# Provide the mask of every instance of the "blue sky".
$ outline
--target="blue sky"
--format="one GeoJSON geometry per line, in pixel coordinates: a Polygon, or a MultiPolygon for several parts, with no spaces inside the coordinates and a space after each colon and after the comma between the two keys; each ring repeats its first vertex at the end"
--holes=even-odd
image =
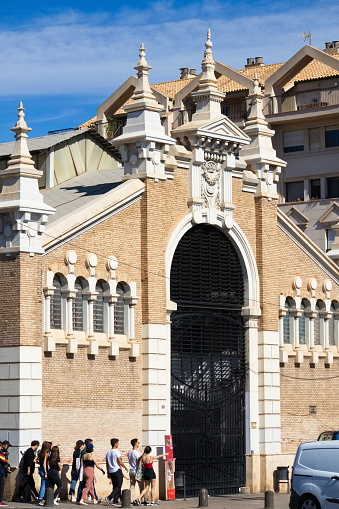
{"type": "Polygon", "coordinates": [[[243,67],[248,57],[262,56],[265,63],[284,62],[303,46],[304,40],[298,35],[309,29],[312,35],[312,44],[322,50],[326,41],[339,40],[339,4],[322,0],[275,1],[259,0],[222,1],[218,0],[184,1],[100,1],[26,1],[18,0],[14,2],[2,2],[0,8],[0,81],[0,142],[13,140],[13,134],[9,129],[16,122],[16,109],[21,99],[24,103],[27,123],[32,129],[30,137],[42,136],[51,130],[75,127],[95,115],[97,107],[126,79],[136,72],[133,68],[138,59],[138,49],[141,42],[145,44],[148,62],[153,68],[150,72],[150,83],[178,79],[180,66],[200,69],[207,29],[211,27],[214,58],[238,69],[243,67]]]}

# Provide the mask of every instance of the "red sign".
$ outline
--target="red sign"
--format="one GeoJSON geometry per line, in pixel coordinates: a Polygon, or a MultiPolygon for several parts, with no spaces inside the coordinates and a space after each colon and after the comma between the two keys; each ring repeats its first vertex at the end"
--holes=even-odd
{"type": "Polygon", "coordinates": [[[167,496],[167,500],[174,500],[176,497],[175,491],[174,470],[175,470],[174,463],[173,446],[172,439],[172,435],[165,435],[165,451],[168,455],[166,457],[166,474],[167,496]]]}

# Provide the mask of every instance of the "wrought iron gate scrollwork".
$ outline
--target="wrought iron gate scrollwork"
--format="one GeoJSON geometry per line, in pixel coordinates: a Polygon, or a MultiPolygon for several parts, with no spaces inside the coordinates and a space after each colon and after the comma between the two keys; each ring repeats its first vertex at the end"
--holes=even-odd
{"type": "MultiPolygon", "coordinates": [[[[196,496],[199,489],[205,486],[212,495],[236,493],[245,481],[244,426],[245,348],[243,323],[241,313],[244,296],[244,286],[241,266],[236,252],[232,244],[220,230],[206,225],[198,225],[189,230],[180,241],[173,259],[171,274],[171,299],[177,303],[177,310],[171,314],[172,390],[172,431],[176,461],[176,471],[186,471],[188,496],[196,496]]],[[[182,495],[179,488],[178,496],[182,495]]]]}

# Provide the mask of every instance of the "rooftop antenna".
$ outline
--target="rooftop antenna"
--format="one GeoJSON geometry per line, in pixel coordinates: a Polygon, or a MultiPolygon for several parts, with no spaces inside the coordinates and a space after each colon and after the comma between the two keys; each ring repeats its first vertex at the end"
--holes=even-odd
{"type": "Polygon", "coordinates": [[[309,30],[305,30],[304,33],[300,34],[300,37],[303,37],[304,39],[305,44],[307,44],[311,45],[311,34],[309,30]]]}

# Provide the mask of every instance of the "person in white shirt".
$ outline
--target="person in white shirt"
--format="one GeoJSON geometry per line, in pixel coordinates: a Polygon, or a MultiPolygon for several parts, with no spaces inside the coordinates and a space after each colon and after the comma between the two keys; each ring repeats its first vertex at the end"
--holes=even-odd
{"type": "Polygon", "coordinates": [[[107,497],[105,499],[108,505],[119,506],[119,498],[121,498],[121,489],[123,481],[122,467],[128,472],[126,465],[122,462],[121,458],[121,454],[118,449],[119,443],[119,439],[115,438],[111,438],[111,445],[112,449],[106,453],[106,458],[107,476],[111,479],[113,488],[111,494],[107,497]]]}
{"type": "Polygon", "coordinates": [[[133,501],[135,497],[136,485],[138,483],[139,492],[143,491],[144,485],[143,481],[137,481],[135,476],[139,466],[140,451],[139,453],[138,448],[140,444],[137,438],[131,439],[132,450],[128,454],[128,458],[130,469],[129,468],[130,483],[131,497],[133,501]]]}

